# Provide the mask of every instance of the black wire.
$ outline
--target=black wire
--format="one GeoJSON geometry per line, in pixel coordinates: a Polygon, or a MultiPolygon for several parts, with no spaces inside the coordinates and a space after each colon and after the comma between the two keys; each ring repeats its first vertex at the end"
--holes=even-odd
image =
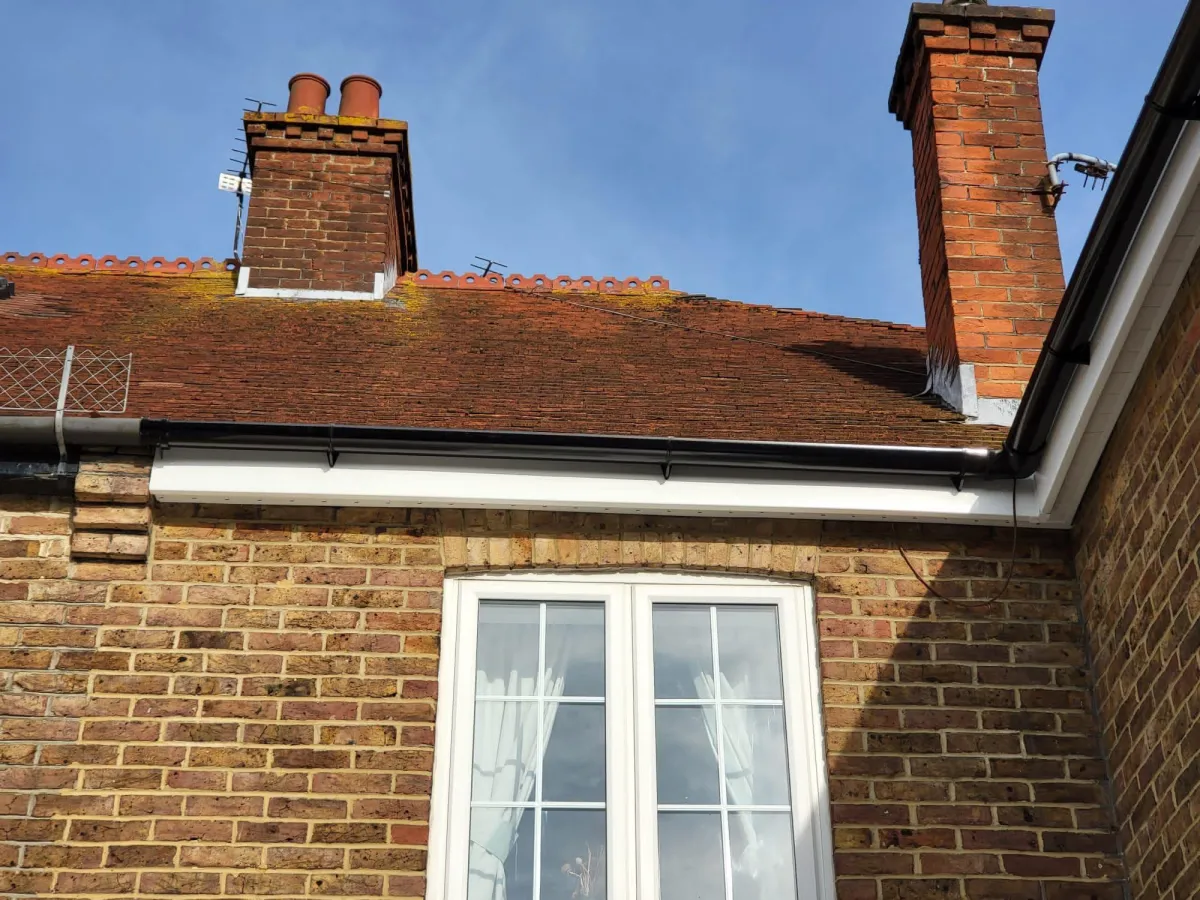
{"type": "Polygon", "coordinates": [[[991,191],[999,191],[1020,192],[1034,194],[1043,194],[1048,193],[1046,189],[1037,185],[1027,187],[1019,186],[994,186],[980,185],[967,182],[953,181],[948,181],[944,180],[939,182],[941,187],[956,186],[961,186],[965,187],[991,191]]]}
{"type": "Polygon", "coordinates": [[[896,548],[913,575],[933,596],[953,606],[966,609],[977,609],[989,606],[1002,598],[1010,584],[1014,573],[1018,547],[1017,480],[1014,476],[1012,480],[1012,544],[1007,576],[995,594],[986,600],[966,600],[951,598],[943,594],[920,574],[901,545],[895,524],[892,527],[896,548]]]}
{"type": "Polygon", "coordinates": [[[832,360],[891,371],[913,376],[924,377],[926,373],[842,356],[812,349],[799,345],[785,345],[765,340],[678,323],[652,317],[640,316],[611,308],[582,303],[548,292],[534,291],[506,285],[504,289],[513,292],[551,300],[585,309],[596,311],[645,323],[726,338],[732,340],[746,342],[770,347],[788,352],[800,352],[832,360]]]}

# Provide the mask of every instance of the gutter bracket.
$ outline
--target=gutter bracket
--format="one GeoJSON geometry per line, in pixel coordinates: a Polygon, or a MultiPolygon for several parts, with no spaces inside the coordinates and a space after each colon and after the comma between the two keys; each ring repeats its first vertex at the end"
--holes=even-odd
{"type": "Polygon", "coordinates": [[[65,354],[59,391],[55,410],[54,423],[55,435],[60,457],[57,472],[59,476],[66,476],[67,454],[64,429],[64,416],[69,384],[75,349],[74,345],[68,345],[65,354]]]}
{"type": "Polygon", "coordinates": [[[667,438],[666,456],[664,461],[661,465],[661,469],[664,481],[669,481],[672,469],[672,449],[671,438],[667,438]]]}
{"type": "Polygon", "coordinates": [[[1084,341],[1070,349],[1065,351],[1057,351],[1052,347],[1048,345],[1045,348],[1047,352],[1055,356],[1064,362],[1079,365],[1089,365],[1091,361],[1091,341],[1084,341]]]}
{"type": "Polygon", "coordinates": [[[329,470],[335,467],[340,454],[335,448],[334,443],[334,425],[329,425],[328,442],[325,454],[329,470]]]}
{"type": "Polygon", "coordinates": [[[1171,118],[1181,119],[1189,121],[1200,121],[1200,97],[1195,97],[1180,104],[1165,106],[1154,101],[1148,94],[1145,100],[1146,105],[1161,115],[1171,118]]]}

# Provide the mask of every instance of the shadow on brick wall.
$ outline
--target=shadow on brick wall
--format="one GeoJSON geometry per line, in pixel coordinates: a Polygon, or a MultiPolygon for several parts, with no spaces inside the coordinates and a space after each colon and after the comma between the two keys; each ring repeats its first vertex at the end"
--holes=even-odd
{"type": "Polygon", "coordinates": [[[933,897],[1020,900],[1117,900],[1123,893],[1083,646],[1076,587],[1064,534],[1022,531],[1012,580],[999,601],[984,603],[1002,588],[1012,546],[1011,531],[927,526],[890,527],[857,525],[825,527],[816,578],[832,807],[840,900],[913,900],[933,897]],[[934,597],[923,587],[895,549],[899,539],[920,573],[948,600],[934,597]]]}

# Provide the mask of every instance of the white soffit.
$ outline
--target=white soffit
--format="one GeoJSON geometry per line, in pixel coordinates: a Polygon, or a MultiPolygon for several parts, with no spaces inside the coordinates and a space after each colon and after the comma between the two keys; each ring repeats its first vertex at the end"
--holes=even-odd
{"type": "MultiPolygon", "coordinates": [[[[380,507],[487,508],[679,515],[747,516],[1002,524],[1012,521],[1011,482],[988,482],[956,490],[949,478],[807,473],[747,473],[675,466],[668,480],[655,465],[587,466],[549,462],[495,461],[342,453],[331,469],[323,453],[209,450],[196,448],[175,448],[164,451],[153,466],[150,488],[159,501],[216,504],[322,505],[380,507]]],[[[1030,484],[1018,490],[1018,513],[1024,524],[1038,524],[1030,484]]]]}

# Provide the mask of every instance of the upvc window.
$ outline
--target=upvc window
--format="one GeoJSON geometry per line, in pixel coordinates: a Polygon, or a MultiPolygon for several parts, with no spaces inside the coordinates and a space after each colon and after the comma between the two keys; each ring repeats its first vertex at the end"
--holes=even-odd
{"type": "Polygon", "coordinates": [[[728,577],[620,573],[599,575],[507,575],[451,579],[446,586],[429,868],[429,900],[779,900],[833,897],[832,858],[818,702],[813,612],[807,586],[728,577]]]}

